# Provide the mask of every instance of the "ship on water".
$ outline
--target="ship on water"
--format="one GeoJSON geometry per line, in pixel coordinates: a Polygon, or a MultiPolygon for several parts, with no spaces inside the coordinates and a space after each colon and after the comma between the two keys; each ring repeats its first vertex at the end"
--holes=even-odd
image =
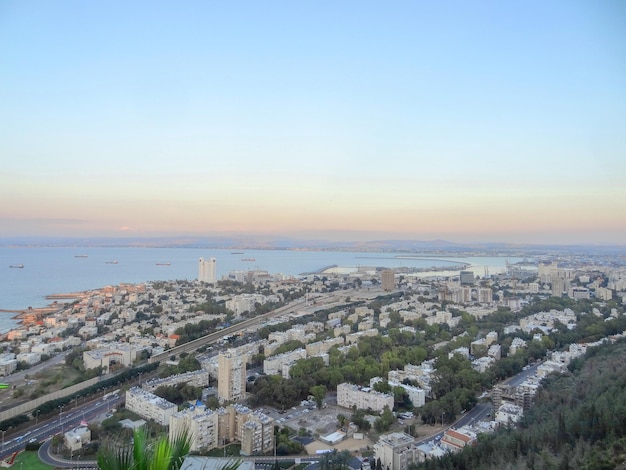
{"type": "Polygon", "coordinates": [[[15,265],[10,265],[9,268],[24,268],[24,265],[22,264],[19,264],[15,265]]]}
{"type": "Polygon", "coordinates": [[[110,261],[105,261],[105,264],[118,264],[118,261],[117,260],[114,260],[110,261]]]}
{"type": "Polygon", "coordinates": [[[88,258],[88,255],[83,254],[81,255],[76,255],[73,257],[78,258],[88,258]]]}
{"type": "Polygon", "coordinates": [[[168,262],[166,263],[156,263],[157,266],[169,266],[172,264],[168,262]]]}
{"type": "Polygon", "coordinates": [[[254,258],[242,258],[241,261],[253,262],[257,260],[254,258]]]}

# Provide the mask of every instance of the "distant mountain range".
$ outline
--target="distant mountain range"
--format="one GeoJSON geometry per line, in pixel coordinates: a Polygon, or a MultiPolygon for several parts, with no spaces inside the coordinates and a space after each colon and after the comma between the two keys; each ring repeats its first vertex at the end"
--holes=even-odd
{"type": "Polygon", "coordinates": [[[549,253],[626,254],[626,245],[561,245],[545,244],[539,245],[490,242],[460,243],[443,240],[393,240],[349,241],[331,241],[315,239],[307,240],[297,238],[247,234],[245,235],[217,236],[159,237],[109,238],[104,237],[96,238],[46,238],[24,237],[0,238],[0,246],[111,247],[159,247],[241,249],[270,249],[303,250],[395,252],[466,253],[491,255],[498,254],[513,255],[517,254],[525,256],[549,253]]]}

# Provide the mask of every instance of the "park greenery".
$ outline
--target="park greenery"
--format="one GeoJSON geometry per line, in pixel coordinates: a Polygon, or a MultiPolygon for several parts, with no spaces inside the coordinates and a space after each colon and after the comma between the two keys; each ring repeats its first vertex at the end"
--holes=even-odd
{"type": "Polygon", "coordinates": [[[603,345],[589,349],[584,357],[574,360],[569,366],[569,372],[562,375],[553,375],[544,380],[542,389],[536,394],[534,406],[523,418],[517,427],[507,427],[493,434],[481,434],[475,446],[468,447],[458,454],[452,454],[417,465],[414,469],[467,469],[486,470],[506,468],[511,469],[592,469],[596,470],[622,468],[626,459],[626,349],[626,342],[622,341],[613,345],[603,345]]]}
{"type": "MultiPolygon", "coordinates": [[[[373,377],[386,377],[389,371],[403,368],[407,364],[419,364],[428,359],[434,360],[436,372],[431,383],[431,399],[419,410],[423,423],[434,424],[438,421],[452,422],[465,410],[471,409],[477,402],[477,396],[497,383],[522,371],[525,366],[545,357],[548,351],[563,349],[576,342],[590,342],[626,330],[626,316],[610,317],[610,307],[590,301],[576,301],[565,298],[551,298],[537,299],[517,312],[501,307],[491,315],[477,319],[460,309],[451,308],[453,315],[461,318],[455,328],[444,324],[427,325],[423,319],[404,322],[397,312],[390,312],[390,327],[380,330],[381,334],[363,338],[344,354],[335,347],[329,351],[329,364],[325,365],[321,357],[299,359],[291,369],[289,380],[279,376],[261,376],[250,387],[252,406],[271,405],[286,409],[307,398],[317,386],[324,386],[326,391],[334,391],[339,383],[348,382],[366,386],[373,377]],[[504,327],[517,323],[522,318],[541,311],[562,310],[570,307],[577,315],[577,326],[572,329],[557,323],[555,330],[548,335],[542,334],[540,340],[533,340],[536,331],[525,333],[521,331],[504,334],[504,327]],[[450,351],[460,347],[469,347],[471,342],[490,331],[497,331],[505,356],[483,373],[474,370],[469,359],[460,355],[449,356],[450,351]],[[514,337],[519,337],[527,341],[527,347],[518,351],[515,355],[506,355],[514,337]],[[406,324],[415,328],[417,333],[400,330],[406,324]]],[[[395,410],[412,410],[412,405],[401,387],[392,387],[384,380],[375,385],[376,390],[393,393],[395,410]]],[[[264,327],[259,333],[262,338],[274,331],[284,331],[294,325],[293,321],[264,327]]],[[[398,300],[397,296],[377,299],[368,305],[377,317],[383,305],[398,300]]],[[[322,311],[307,320],[324,321],[330,311],[322,311]]],[[[366,426],[358,417],[362,430],[366,426]]],[[[295,342],[288,346],[289,351],[295,346],[295,342]]],[[[486,350],[476,354],[486,355],[486,350]]]]}

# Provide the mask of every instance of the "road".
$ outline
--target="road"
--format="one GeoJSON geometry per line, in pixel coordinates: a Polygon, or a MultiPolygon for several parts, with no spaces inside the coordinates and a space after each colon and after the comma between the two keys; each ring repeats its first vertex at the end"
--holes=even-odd
{"type": "Polygon", "coordinates": [[[508,379],[503,382],[504,385],[514,386],[517,387],[529,377],[536,374],[537,367],[542,363],[540,362],[528,367],[528,369],[524,370],[515,376],[508,379]]]}
{"type": "MultiPolygon", "coordinates": [[[[29,441],[34,441],[42,442],[52,438],[55,434],[62,433],[79,425],[82,420],[86,420],[88,422],[118,406],[124,400],[123,396],[110,396],[106,398],[100,398],[80,405],[66,412],[61,407],[58,417],[51,418],[37,422],[32,426],[18,435],[13,435],[5,441],[3,436],[0,458],[4,459],[15,451],[22,450],[29,441]]],[[[55,467],[61,466],[57,461],[53,461],[46,457],[49,461],[45,462],[55,467]]]]}
{"type": "MultiPolygon", "coordinates": [[[[304,297],[299,299],[265,314],[244,320],[236,324],[181,345],[170,349],[160,354],[152,356],[149,360],[149,363],[159,362],[168,358],[173,355],[178,355],[184,352],[191,352],[203,346],[216,342],[225,336],[230,336],[252,327],[256,328],[266,321],[274,317],[304,309],[304,297]]],[[[345,299],[354,293],[350,290],[346,290],[324,295],[314,298],[316,305],[312,308],[320,309],[322,306],[326,308],[337,305],[346,304],[345,299]]]]}

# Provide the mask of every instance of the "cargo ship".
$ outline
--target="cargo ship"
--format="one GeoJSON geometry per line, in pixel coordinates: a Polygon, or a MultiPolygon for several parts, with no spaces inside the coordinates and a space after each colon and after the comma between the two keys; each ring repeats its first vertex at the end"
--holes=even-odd
{"type": "Polygon", "coordinates": [[[24,265],[22,264],[19,264],[15,265],[10,265],[9,268],[24,268],[24,265]]]}
{"type": "Polygon", "coordinates": [[[156,263],[157,266],[169,266],[172,264],[168,262],[169,263],[156,263]]]}

